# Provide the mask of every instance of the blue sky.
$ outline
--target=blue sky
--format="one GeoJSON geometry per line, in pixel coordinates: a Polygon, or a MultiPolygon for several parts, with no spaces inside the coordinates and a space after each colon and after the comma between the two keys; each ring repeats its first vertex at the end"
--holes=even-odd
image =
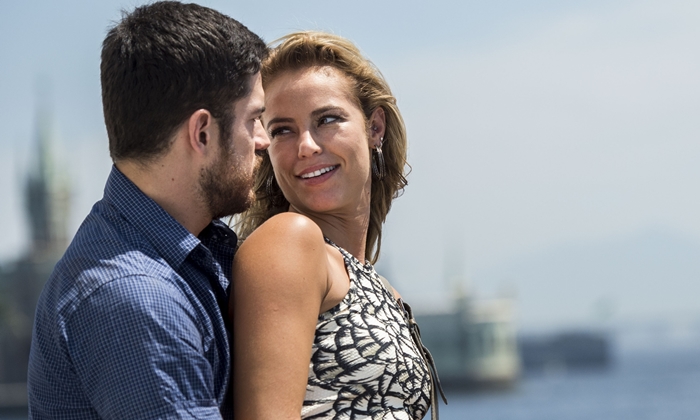
{"type": "MultiPolygon", "coordinates": [[[[613,301],[619,319],[661,316],[700,319],[700,306],[684,300],[700,276],[698,245],[700,241],[700,169],[700,77],[700,5],[695,1],[511,1],[417,2],[358,1],[347,3],[312,1],[200,2],[237,18],[268,41],[297,29],[324,29],[351,38],[380,68],[395,91],[409,131],[411,173],[405,195],[397,201],[387,221],[384,260],[380,265],[405,294],[427,309],[444,304],[453,288],[444,278],[451,263],[444,257],[447,246],[458,250],[461,277],[481,296],[493,296],[504,288],[518,290],[520,319],[524,326],[584,322],[600,299],[613,301]],[[614,245],[649,257],[597,259],[599,270],[590,274],[617,286],[608,288],[593,280],[587,292],[565,297],[565,305],[548,306],[555,297],[527,292],[548,285],[559,284],[564,292],[580,286],[581,274],[567,276],[565,267],[556,272],[544,268],[563,249],[588,249],[591,256],[614,245]],[[689,257],[681,261],[633,250],[647,249],[651,237],[689,257]],[[644,305],[644,298],[630,299],[641,273],[649,273],[647,297],[659,296],[655,305],[644,305]]],[[[73,231],[100,195],[109,168],[99,89],[99,52],[108,25],[140,1],[7,1],[0,18],[0,191],[4,199],[0,212],[0,261],[19,255],[27,241],[19,191],[33,141],[37,79],[49,80],[56,146],[75,188],[71,227],[73,231]]],[[[579,259],[570,263],[571,271],[582,265],[579,259]]]]}

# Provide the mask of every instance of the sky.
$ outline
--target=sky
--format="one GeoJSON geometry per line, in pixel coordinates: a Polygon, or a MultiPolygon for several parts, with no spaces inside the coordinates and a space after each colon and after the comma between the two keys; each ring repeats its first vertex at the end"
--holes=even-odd
{"type": "MultiPolygon", "coordinates": [[[[297,29],[322,29],[350,38],[380,69],[392,87],[407,125],[412,169],[406,191],[395,203],[386,223],[382,258],[378,267],[416,308],[429,312],[447,307],[458,290],[481,299],[515,295],[519,325],[531,328],[661,319],[700,330],[700,306],[690,297],[700,295],[700,171],[696,162],[700,161],[700,3],[693,1],[516,1],[359,1],[349,3],[312,1],[200,1],[239,20],[268,42],[297,29]]],[[[99,69],[100,46],[108,27],[140,1],[34,1],[4,3],[0,21],[0,182],[0,261],[11,261],[27,248],[27,228],[20,194],[33,149],[37,105],[50,104],[56,151],[73,184],[72,233],[100,195],[110,167],[100,98],[99,69]]]]}

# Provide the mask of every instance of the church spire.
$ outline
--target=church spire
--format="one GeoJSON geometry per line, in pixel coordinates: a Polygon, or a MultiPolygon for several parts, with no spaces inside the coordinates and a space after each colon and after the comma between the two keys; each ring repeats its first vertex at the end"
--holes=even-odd
{"type": "Polygon", "coordinates": [[[38,88],[35,134],[33,151],[31,153],[31,164],[25,188],[25,203],[30,225],[32,251],[32,255],[45,255],[63,251],[67,243],[67,221],[70,191],[65,172],[58,170],[54,153],[53,134],[51,123],[51,114],[49,104],[49,90],[47,85],[43,84],[38,88]]]}

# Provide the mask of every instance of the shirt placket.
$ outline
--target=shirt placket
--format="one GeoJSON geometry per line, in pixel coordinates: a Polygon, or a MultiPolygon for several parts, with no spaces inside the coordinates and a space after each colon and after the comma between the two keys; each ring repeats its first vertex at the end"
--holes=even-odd
{"type": "Polygon", "coordinates": [[[200,270],[209,281],[224,320],[226,327],[230,329],[228,314],[228,293],[221,283],[220,278],[224,276],[222,270],[214,264],[214,259],[210,251],[200,244],[190,253],[190,259],[195,267],[200,270]]]}

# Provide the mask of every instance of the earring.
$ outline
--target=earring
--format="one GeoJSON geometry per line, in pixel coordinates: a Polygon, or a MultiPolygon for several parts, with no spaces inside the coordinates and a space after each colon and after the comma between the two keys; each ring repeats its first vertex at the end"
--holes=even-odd
{"type": "Polygon", "coordinates": [[[380,144],[374,149],[376,153],[373,154],[372,162],[372,169],[373,173],[378,180],[380,180],[384,178],[386,174],[386,166],[381,147],[383,143],[383,136],[380,140],[380,144]]]}

